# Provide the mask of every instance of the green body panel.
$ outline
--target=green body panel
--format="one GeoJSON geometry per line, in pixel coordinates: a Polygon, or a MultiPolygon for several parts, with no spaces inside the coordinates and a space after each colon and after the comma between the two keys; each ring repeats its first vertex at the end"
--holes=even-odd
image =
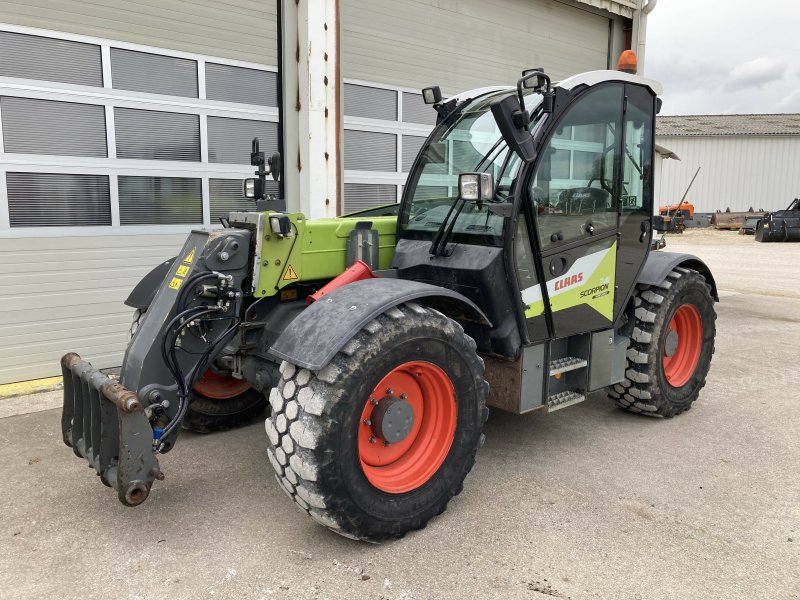
{"type": "MultiPolygon", "coordinates": [[[[571,270],[563,275],[547,282],[551,309],[553,313],[576,307],[581,304],[586,304],[607,319],[613,321],[614,296],[617,252],[617,244],[615,240],[610,247],[591,253],[575,264],[571,270]],[[559,292],[555,287],[562,280],[569,280],[567,291],[559,292]],[[589,269],[581,263],[588,260],[595,259],[589,269]],[[570,279],[573,274],[575,279],[570,279]]],[[[526,300],[527,290],[523,290],[523,300],[526,304],[525,316],[529,319],[544,314],[545,306],[540,289],[526,300]]]]}
{"type": "MultiPolygon", "coordinates": [[[[257,279],[258,285],[254,293],[255,297],[273,296],[282,288],[297,283],[331,279],[346,270],[347,244],[350,233],[359,222],[369,221],[379,235],[379,269],[386,269],[390,267],[396,243],[396,232],[397,216],[368,217],[360,216],[308,220],[300,213],[288,214],[292,225],[293,237],[283,237],[267,231],[263,232],[260,267],[257,279]]],[[[270,212],[263,213],[267,224],[270,212]]]]}

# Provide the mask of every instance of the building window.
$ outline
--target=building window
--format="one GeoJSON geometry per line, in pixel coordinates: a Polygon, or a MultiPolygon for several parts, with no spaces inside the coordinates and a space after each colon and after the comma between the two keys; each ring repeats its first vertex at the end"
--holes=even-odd
{"type": "Polygon", "coordinates": [[[437,113],[432,106],[425,104],[420,93],[403,92],[403,100],[402,121],[408,123],[412,123],[428,125],[435,125],[436,121],[437,113]]]}
{"type": "Polygon", "coordinates": [[[103,175],[58,174],[19,172],[8,172],[6,176],[10,224],[12,228],[31,227],[90,226],[111,225],[109,178],[103,175]]]}
{"type": "Polygon", "coordinates": [[[149,93],[197,98],[198,94],[197,61],[192,60],[142,52],[111,48],[111,57],[112,81],[114,89],[137,91],[149,93]]]}
{"type": "Polygon", "coordinates": [[[100,46],[96,45],[58,39],[0,31],[0,76],[18,78],[51,81],[79,85],[103,87],[100,46]]]}
{"type": "Polygon", "coordinates": [[[181,161],[200,161],[200,151],[199,115],[132,109],[115,107],[116,158],[181,161]]]}
{"type": "Polygon", "coordinates": [[[397,137],[393,134],[352,130],[344,130],[344,169],[348,170],[397,172],[397,137]]]}
{"type": "Polygon", "coordinates": [[[344,83],[343,88],[343,110],[345,115],[349,116],[383,120],[392,121],[397,121],[397,91],[368,86],[344,83]]]}
{"type": "Polygon", "coordinates": [[[344,183],[343,213],[347,213],[388,204],[393,204],[397,203],[397,186],[384,184],[376,184],[344,183]]]}
{"type": "Polygon", "coordinates": [[[402,168],[403,172],[409,172],[419,151],[426,139],[425,137],[419,136],[402,135],[402,168]]]}
{"type": "MultiPolygon", "coordinates": [[[[219,224],[219,219],[231,212],[251,212],[256,209],[254,200],[245,198],[242,193],[242,179],[209,179],[210,208],[210,219],[212,225],[219,224]]],[[[267,179],[267,194],[278,195],[278,182],[267,179]]],[[[270,208],[274,210],[283,210],[283,203],[276,200],[270,208]]]]}
{"type": "Polygon", "coordinates": [[[202,206],[201,179],[172,177],[118,176],[120,223],[122,225],[169,224],[202,224],[202,206]]]}
{"type": "Polygon", "coordinates": [[[7,153],[100,157],[107,158],[105,115],[104,106],[14,97],[2,97],[0,101],[4,148],[7,153]]]}
{"type": "Polygon", "coordinates": [[[277,73],[273,72],[213,63],[206,63],[206,98],[212,100],[275,107],[277,106],[277,73]]]}
{"type": "Polygon", "coordinates": [[[208,117],[207,121],[208,137],[208,162],[249,165],[252,140],[255,136],[259,138],[260,150],[265,152],[268,157],[277,150],[277,123],[273,122],[217,117],[208,117]]]}

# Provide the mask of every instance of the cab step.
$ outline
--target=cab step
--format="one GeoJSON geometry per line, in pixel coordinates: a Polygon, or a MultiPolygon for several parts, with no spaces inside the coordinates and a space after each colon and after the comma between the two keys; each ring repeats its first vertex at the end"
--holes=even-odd
{"type": "Polygon", "coordinates": [[[550,376],[558,375],[570,371],[579,369],[587,366],[588,361],[585,359],[574,357],[565,357],[563,358],[556,359],[550,362],[550,376]]]}
{"type": "Polygon", "coordinates": [[[573,391],[565,391],[549,396],[547,405],[550,412],[557,410],[576,404],[585,400],[586,396],[580,393],[573,391]]]}

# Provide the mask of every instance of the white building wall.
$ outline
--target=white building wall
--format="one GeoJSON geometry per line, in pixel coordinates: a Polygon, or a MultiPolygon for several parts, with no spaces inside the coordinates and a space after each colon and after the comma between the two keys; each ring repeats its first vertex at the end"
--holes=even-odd
{"type": "Polygon", "coordinates": [[[748,136],[687,137],[683,136],[657,136],[657,142],[676,153],[681,160],[664,160],[655,190],[655,202],[662,205],[680,201],[697,168],[701,170],[686,199],[695,205],[695,212],[710,213],[718,210],[745,211],[749,209],[777,210],[786,207],[793,198],[800,196],[800,136],[748,136]]]}

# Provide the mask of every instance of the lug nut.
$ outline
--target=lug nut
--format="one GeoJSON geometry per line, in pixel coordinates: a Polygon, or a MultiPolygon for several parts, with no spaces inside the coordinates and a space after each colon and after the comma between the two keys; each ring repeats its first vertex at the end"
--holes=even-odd
{"type": "Polygon", "coordinates": [[[370,436],[368,440],[369,442],[369,443],[373,444],[376,443],[377,439],[373,436],[370,436]]]}
{"type": "Polygon", "coordinates": [[[369,419],[364,419],[363,422],[364,425],[367,426],[371,426],[371,420],[369,419]]]}
{"type": "Polygon", "coordinates": [[[399,398],[403,400],[407,399],[407,395],[405,393],[401,393],[399,397],[399,398]]]}
{"type": "Polygon", "coordinates": [[[386,394],[391,396],[393,393],[393,392],[392,388],[387,388],[386,390],[386,394]]]}
{"type": "Polygon", "coordinates": [[[378,401],[377,399],[373,398],[371,398],[370,401],[372,405],[377,406],[379,402],[378,401]]]}
{"type": "Polygon", "coordinates": [[[390,447],[391,445],[391,443],[387,441],[384,442],[384,447],[390,447]]]}

